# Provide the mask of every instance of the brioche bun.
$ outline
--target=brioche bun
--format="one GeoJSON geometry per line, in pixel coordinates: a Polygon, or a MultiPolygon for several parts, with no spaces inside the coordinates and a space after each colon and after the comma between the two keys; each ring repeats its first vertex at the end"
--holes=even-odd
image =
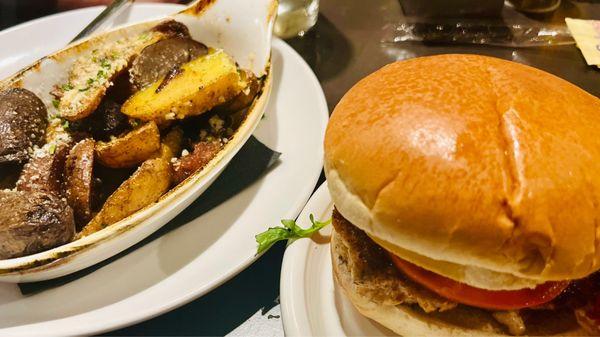
{"type": "Polygon", "coordinates": [[[472,55],[441,55],[414,59],[390,64],[361,80],[342,99],[332,114],[325,137],[325,172],[333,201],[341,214],[391,252],[424,268],[472,286],[493,290],[531,287],[547,281],[583,278],[600,267],[600,100],[568,82],[535,68],[494,58],[472,55]]]}

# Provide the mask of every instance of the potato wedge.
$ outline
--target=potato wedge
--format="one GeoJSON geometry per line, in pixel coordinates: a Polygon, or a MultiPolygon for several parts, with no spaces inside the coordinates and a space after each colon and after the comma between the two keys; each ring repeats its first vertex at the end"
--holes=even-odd
{"type": "Polygon", "coordinates": [[[247,83],[246,87],[236,96],[228,102],[218,107],[218,112],[235,112],[246,108],[251,105],[259,91],[261,87],[261,82],[251,71],[245,70],[239,73],[243,82],[247,83]]]}
{"type": "Polygon", "coordinates": [[[188,116],[198,115],[229,100],[237,95],[245,88],[246,84],[241,78],[233,59],[222,51],[215,51],[185,64],[180,69],[177,75],[171,77],[167,76],[167,82],[163,79],[158,81],[135,94],[126,101],[122,107],[122,112],[128,116],[146,121],[154,120],[158,123],[163,120],[176,119],[182,119],[188,116]]]}
{"type": "Polygon", "coordinates": [[[83,229],[79,234],[79,237],[84,237],[100,230],[121,220],[156,201],[168,190],[171,183],[172,175],[172,170],[169,162],[161,158],[155,158],[146,161],[124,182],[119,187],[106,201],[99,212],[83,229]]]}
{"type": "Polygon", "coordinates": [[[159,157],[164,159],[170,162],[172,158],[173,158],[180,154],[182,147],[183,135],[183,131],[180,127],[175,127],[164,136],[161,142],[160,149],[155,155],[155,157],[159,157]]]}
{"type": "Polygon", "coordinates": [[[222,149],[224,145],[221,141],[200,141],[194,145],[194,149],[189,155],[183,156],[176,161],[173,165],[173,175],[174,183],[178,184],[208,164],[218,153],[222,149]]]}
{"type": "Polygon", "coordinates": [[[121,137],[115,139],[109,142],[98,142],[95,148],[97,159],[104,166],[112,168],[121,168],[132,167],[151,157],[160,147],[160,134],[157,125],[153,122],[149,122],[139,128],[132,131],[121,137]]]}
{"type": "Polygon", "coordinates": [[[66,161],[65,168],[65,182],[67,203],[73,209],[77,228],[78,230],[89,221],[92,215],[91,211],[93,179],[94,151],[95,140],[88,138],[79,142],[71,149],[66,161]]]}
{"type": "Polygon", "coordinates": [[[17,191],[25,191],[29,192],[42,191],[53,193],[63,196],[63,175],[67,156],[72,146],[72,142],[64,143],[53,143],[51,146],[47,147],[47,151],[42,151],[33,157],[23,168],[16,184],[17,191]]]}

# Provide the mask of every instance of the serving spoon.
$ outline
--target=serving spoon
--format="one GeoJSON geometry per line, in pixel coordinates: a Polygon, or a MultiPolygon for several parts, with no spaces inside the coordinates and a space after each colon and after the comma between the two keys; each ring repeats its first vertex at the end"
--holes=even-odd
{"type": "Polygon", "coordinates": [[[114,0],[95,18],[78,34],[69,42],[71,43],[91,35],[95,32],[104,28],[107,28],[112,21],[132,5],[135,0],[114,0]]]}

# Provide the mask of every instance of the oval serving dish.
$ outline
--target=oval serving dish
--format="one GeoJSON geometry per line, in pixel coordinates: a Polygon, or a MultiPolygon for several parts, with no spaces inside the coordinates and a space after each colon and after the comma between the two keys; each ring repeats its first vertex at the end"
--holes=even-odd
{"type": "Polygon", "coordinates": [[[50,110],[53,104],[53,97],[49,94],[55,86],[68,81],[67,77],[70,68],[80,56],[90,52],[99,44],[108,43],[133,34],[138,34],[168,20],[175,20],[186,25],[192,38],[203,43],[209,47],[222,49],[235,60],[239,67],[253,72],[255,76],[263,78],[262,86],[248,111],[246,118],[217,155],[205,166],[171,189],[156,202],[109,226],[96,232],[55,248],[31,255],[15,258],[0,260],[0,282],[34,282],[63,276],[86,268],[119,253],[144,239],[172,219],[208,188],[248,139],[258,124],[263,114],[271,90],[270,63],[272,29],[277,7],[277,0],[257,0],[249,1],[227,0],[197,0],[185,10],[165,18],[120,27],[103,34],[94,36],[71,45],[62,50],[43,58],[12,76],[0,82],[0,91],[12,87],[20,87],[35,93],[50,110]]]}

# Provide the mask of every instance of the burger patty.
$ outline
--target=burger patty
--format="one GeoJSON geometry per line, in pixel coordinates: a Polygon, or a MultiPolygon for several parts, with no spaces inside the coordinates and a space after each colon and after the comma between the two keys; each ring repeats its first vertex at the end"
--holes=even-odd
{"type": "MultiPolygon", "coordinates": [[[[352,291],[380,305],[404,305],[415,306],[434,318],[493,333],[508,333],[512,335],[552,335],[571,330],[577,326],[573,307],[574,300],[584,297],[592,298],[597,295],[592,291],[578,286],[576,290],[567,291],[552,302],[540,307],[513,311],[493,311],[460,304],[443,298],[408,278],[393,265],[386,251],[378,245],[364,232],[345,219],[338,211],[334,209],[332,223],[335,230],[334,250],[339,253],[334,255],[335,263],[350,271],[352,291]]],[[[582,325],[579,319],[581,325],[588,333],[592,332],[590,328],[582,325]]],[[[589,279],[595,281],[592,274],[589,279]]]]}
{"type": "Polygon", "coordinates": [[[356,289],[359,294],[371,298],[373,302],[389,305],[406,304],[417,304],[426,312],[450,310],[458,305],[454,302],[447,300],[415,283],[407,278],[395,268],[389,259],[385,250],[376,244],[361,230],[354,226],[341,215],[338,211],[334,210],[332,223],[336,232],[347,247],[352,247],[343,258],[347,259],[344,263],[348,264],[351,271],[356,289]]]}

